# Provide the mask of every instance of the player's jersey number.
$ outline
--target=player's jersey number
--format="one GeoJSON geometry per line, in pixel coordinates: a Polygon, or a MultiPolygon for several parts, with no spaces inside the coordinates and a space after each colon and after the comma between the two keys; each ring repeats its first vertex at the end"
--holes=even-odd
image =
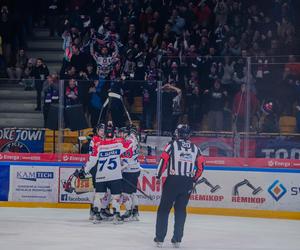
{"type": "Polygon", "coordinates": [[[101,172],[104,168],[105,167],[110,170],[112,170],[116,169],[117,165],[117,163],[116,158],[111,158],[109,159],[101,160],[99,161],[100,169],[99,167],[99,172],[101,172]]]}

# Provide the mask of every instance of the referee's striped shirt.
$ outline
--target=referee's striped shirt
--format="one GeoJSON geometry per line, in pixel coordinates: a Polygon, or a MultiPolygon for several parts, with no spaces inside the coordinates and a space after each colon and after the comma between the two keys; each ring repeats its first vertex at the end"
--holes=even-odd
{"type": "Polygon", "coordinates": [[[163,152],[159,163],[158,168],[157,178],[160,178],[164,171],[167,170],[167,175],[173,175],[189,177],[193,178],[196,180],[200,177],[203,170],[203,165],[204,159],[201,153],[199,148],[188,140],[180,139],[168,143],[163,152]]]}

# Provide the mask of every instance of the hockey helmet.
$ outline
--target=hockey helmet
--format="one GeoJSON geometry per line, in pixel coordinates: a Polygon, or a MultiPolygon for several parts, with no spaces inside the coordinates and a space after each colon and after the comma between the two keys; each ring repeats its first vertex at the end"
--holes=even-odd
{"type": "Polygon", "coordinates": [[[130,125],[128,129],[129,129],[129,133],[132,134],[137,135],[138,133],[137,127],[134,125],[130,125]]]}
{"type": "Polygon", "coordinates": [[[108,138],[114,138],[115,130],[113,126],[112,125],[108,125],[105,130],[105,137],[108,138]]]}
{"type": "Polygon", "coordinates": [[[121,127],[120,129],[120,133],[127,134],[129,134],[129,128],[124,126],[125,127],[121,127]]]}
{"type": "Polygon", "coordinates": [[[177,139],[189,139],[191,132],[190,127],[186,124],[179,124],[176,129],[175,131],[175,135],[177,139]]]}
{"type": "Polygon", "coordinates": [[[100,136],[104,136],[105,128],[106,127],[104,123],[99,123],[94,129],[93,131],[95,135],[96,134],[100,136]]]}

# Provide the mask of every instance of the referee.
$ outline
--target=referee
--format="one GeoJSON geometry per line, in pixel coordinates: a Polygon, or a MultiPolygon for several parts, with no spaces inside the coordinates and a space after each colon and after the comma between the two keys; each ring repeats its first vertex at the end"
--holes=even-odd
{"type": "Polygon", "coordinates": [[[173,236],[171,240],[172,243],[175,248],[179,248],[183,235],[184,227],[186,216],[186,207],[188,203],[191,192],[193,188],[193,183],[201,176],[203,169],[203,165],[204,159],[196,145],[189,141],[190,133],[190,129],[188,125],[180,123],[175,131],[175,140],[167,144],[163,152],[158,166],[157,181],[160,182],[160,179],[165,170],[167,170],[167,177],[163,187],[160,204],[157,212],[156,227],[156,234],[154,241],[158,247],[162,247],[163,242],[167,232],[169,213],[174,204],[175,218],[175,222],[173,236]]]}

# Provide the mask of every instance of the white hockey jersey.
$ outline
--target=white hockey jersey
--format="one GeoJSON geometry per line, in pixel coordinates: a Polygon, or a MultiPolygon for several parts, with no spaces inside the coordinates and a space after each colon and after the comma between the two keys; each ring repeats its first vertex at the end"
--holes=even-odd
{"type": "Polygon", "coordinates": [[[85,166],[85,172],[89,172],[93,167],[97,167],[95,182],[103,182],[115,180],[122,179],[121,156],[123,153],[132,147],[132,141],[119,138],[115,139],[101,139],[98,137],[91,141],[91,153],[88,161],[85,166]]]}
{"type": "Polygon", "coordinates": [[[123,172],[130,173],[132,173],[139,172],[141,168],[138,160],[139,152],[139,144],[137,139],[134,135],[130,135],[125,139],[127,139],[132,142],[132,146],[124,153],[123,153],[121,157],[122,160],[121,165],[122,163],[123,172]]]}

